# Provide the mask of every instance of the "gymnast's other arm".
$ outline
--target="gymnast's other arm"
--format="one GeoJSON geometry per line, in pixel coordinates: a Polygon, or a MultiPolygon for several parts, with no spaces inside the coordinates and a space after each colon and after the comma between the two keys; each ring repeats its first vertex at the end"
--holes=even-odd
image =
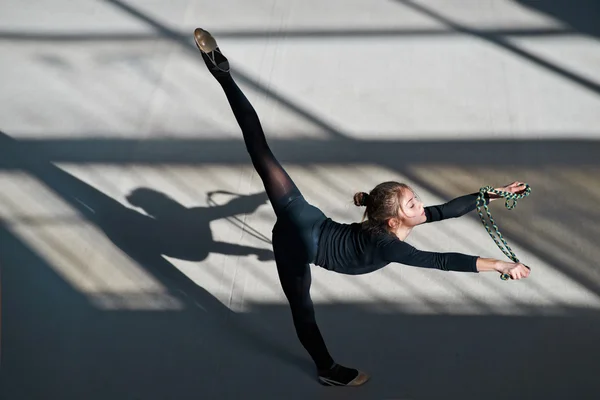
{"type": "Polygon", "coordinates": [[[410,244],[400,240],[394,240],[382,247],[382,255],[385,260],[389,262],[394,262],[417,267],[436,269],[446,271],[469,272],[491,272],[495,271],[504,274],[508,274],[511,278],[516,280],[528,277],[530,272],[529,268],[520,263],[507,262],[490,258],[486,258],[454,252],[447,252],[443,253],[418,250],[410,244]]]}

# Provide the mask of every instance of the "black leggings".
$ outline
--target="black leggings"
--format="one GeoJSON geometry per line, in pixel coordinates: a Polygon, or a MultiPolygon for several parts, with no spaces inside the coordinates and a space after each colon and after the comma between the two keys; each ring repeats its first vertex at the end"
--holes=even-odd
{"type": "Polygon", "coordinates": [[[314,361],[318,369],[329,369],[334,362],[327,349],[315,319],[314,307],[310,295],[311,277],[310,264],[315,258],[321,224],[327,218],[321,211],[306,201],[295,184],[274,156],[268,145],[257,114],[253,107],[230,75],[217,78],[225,93],[235,117],[241,129],[246,147],[252,162],[265,187],[266,192],[276,214],[277,221],[273,229],[273,249],[279,277],[284,292],[290,306],[294,325],[299,339],[314,361]]]}

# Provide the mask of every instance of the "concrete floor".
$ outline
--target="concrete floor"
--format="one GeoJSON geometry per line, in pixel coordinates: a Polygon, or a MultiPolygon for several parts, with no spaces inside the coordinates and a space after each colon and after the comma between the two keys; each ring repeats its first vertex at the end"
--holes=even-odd
{"type": "MultiPolygon", "coordinates": [[[[0,399],[343,399],[597,399],[600,393],[597,371],[600,364],[600,250],[598,246],[600,185],[600,7],[596,1],[521,0],[451,1],[265,0],[81,1],[4,1],[0,7],[0,247],[2,313],[0,399]],[[321,329],[334,357],[341,363],[369,371],[373,379],[361,388],[324,388],[316,383],[310,359],[297,341],[270,249],[270,234],[275,218],[241,140],[241,134],[220,88],[207,72],[190,35],[197,25],[211,30],[230,59],[236,79],[257,110],[274,151],[309,200],[339,222],[359,221],[362,211],[352,205],[352,196],[390,178],[411,184],[426,204],[440,203],[487,185],[500,186],[518,179],[530,183],[534,192],[510,212],[498,201],[490,207],[500,230],[521,261],[533,267],[530,279],[503,283],[496,274],[465,274],[393,265],[366,276],[342,276],[314,267],[312,293],[321,329]]],[[[452,251],[504,259],[475,214],[417,228],[407,241],[423,250],[452,251]]]]}

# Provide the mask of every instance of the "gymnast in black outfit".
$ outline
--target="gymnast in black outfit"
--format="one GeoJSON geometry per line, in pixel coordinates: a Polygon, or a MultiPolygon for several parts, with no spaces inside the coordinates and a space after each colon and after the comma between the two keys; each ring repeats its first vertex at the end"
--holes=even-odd
{"type": "MultiPolygon", "coordinates": [[[[209,32],[199,28],[194,31],[194,39],[209,70],[222,87],[243,135],[244,141],[252,162],[262,181],[277,218],[272,234],[273,251],[281,284],[291,309],[292,318],[299,340],[310,355],[316,365],[318,381],[323,385],[338,386],[356,386],[365,383],[369,377],[366,373],[337,364],[330,355],[317,325],[310,295],[311,278],[310,263],[343,274],[353,275],[370,273],[394,262],[417,267],[466,272],[493,271],[509,274],[512,279],[520,279],[529,276],[529,269],[521,264],[457,253],[438,253],[418,250],[404,241],[414,227],[420,224],[459,217],[475,209],[478,193],[464,195],[441,205],[424,207],[409,186],[396,182],[385,182],[378,185],[369,193],[358,193],[353,197],[356,206],[366,206],[365,219],[362,223],[344,224],[333,221],[308,202],[271,152],[255,110],[232,78],[228,61],[209,32]]],[[[521,182],[515,182],[499,190],[520,194],[527,187],[521,182]]],[[[496,198],[496,194],[486,194],[486,203],[496,198]]]]}

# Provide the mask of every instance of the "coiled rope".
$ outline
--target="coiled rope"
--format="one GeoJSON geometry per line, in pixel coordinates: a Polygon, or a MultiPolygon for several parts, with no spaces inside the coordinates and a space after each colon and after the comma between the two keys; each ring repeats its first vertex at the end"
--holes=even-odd
{"type": "MultiPolygon", "coordinates": [[[[513,210],[516,206],[518,200],[528,196],[531,192],[531,187],[525,183],[526,188],[522,193],[518,194],[497,190],[490,186],[485,186],[480,189],[476,204],[478,213],[485,228],[489,235],[504,254],[511,260],[516,263],[520,263],[517,257],[508,244],[500,232],[490,212],[485,200],[485,193],[494,193],[505,199],[505,205],[508,210],[513,210]],[[496,239],[484,217],[482,210],[482,205],[496,234],[502,243],[502,244],[496,239]]],[[[500,275],[502,280],[508,280],[511,276],[505,273],[500,275]]]]}

